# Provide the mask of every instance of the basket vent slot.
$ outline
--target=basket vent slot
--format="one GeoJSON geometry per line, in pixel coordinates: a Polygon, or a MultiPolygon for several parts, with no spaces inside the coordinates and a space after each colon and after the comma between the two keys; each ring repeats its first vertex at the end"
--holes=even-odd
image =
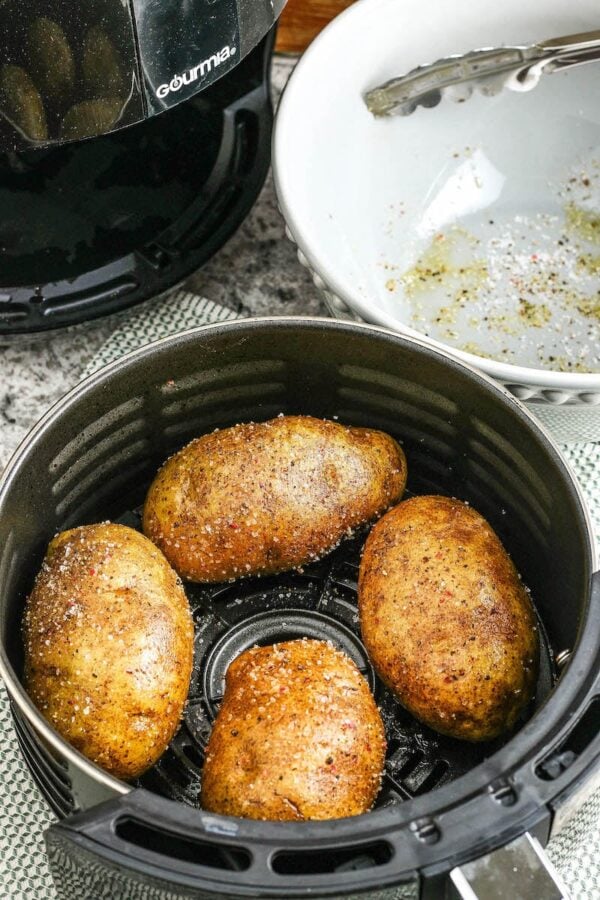
{"type": "Polygon", "coordinates": [[[10,322],[15,321],[20,321],[27,318],[29,315],[29,307],[24,303],[19,303],[11,302],[11,297],[0,296],[0,321],[10,322]]]}
{"type": "Polygon", "coordinates": [[[379,841],[368,844],[338,848],[324,848],[320,850],[311,849],[279,852],[273,857],[272,868],[278,875],[306,875],[348,872],[385,865],[392,858],[393,852],[391,845],[384,841],[379,841]]]}
{"type": "Polygon", "coordinates": [[[15,704],[11,702],[14,726],[20,748],[35,780],[41,788],[52,809],[58,816],[63,817],[72,813],[76,808],[76,803],[72,793],[72,785],[64,763],[53,756],[51,751],[43,744],[39,736],[35,734],[33,730],[15,704]]]}
{"type": "Polygon", "coordinates": [[[88,288],[72,294],[67,298],[61,295],[44,301],[43,308],[44,315],[51,316],[57,316],[76,309],[89,309],[104,301],[113,301],[121,297],[125,296],[138,289],[140,283],[133,277],[125,277],[103,284],[95,284],[88,288]]]}
{"type": "Polygon", "coordinates": [[[125,818],[116,823],[116,833],[121,839],[140,848],[186,862],[209,867],[234,871],[245,871],[251,866],[251,855],[243,848],[215,843],[189,836],[173,833],[161,828],[157,828],[132,818],[125,818]]]}

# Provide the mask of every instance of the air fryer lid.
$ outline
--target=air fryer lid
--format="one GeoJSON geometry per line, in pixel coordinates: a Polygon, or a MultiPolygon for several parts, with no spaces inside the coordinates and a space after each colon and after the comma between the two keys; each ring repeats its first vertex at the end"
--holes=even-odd
{"type": "Polygon", "coordinates": [[[38,331],[69,325],[117,311],[165,291],[202,265],[228,239],[252,206],[268,170],[272,118],[268,72],[274,35],[271,31],[230,74],[184,104],[146,122],[89,141],[20,153],[0,153],[0,335],[38,331]]]}
{"type": "Polygon", "coordinates": [[[599,689],[600,597],[586,512],[573,479],[551,442],[502,388],[421,343],[366,327],[315,320],[253,320],[197,330],[162,341],[120,360],[77,387],[40,424],[9,465],[0,487],[0,568],[3,673],[17,705],[22,749],[43,789],[63,815],[74,801],[86,811],[53,828],[47,838],[55,875],[65,887],[64,896],[186,897],[215,895],[316,896],[371,891],[370,896],[400,896],[397,887],[419,875],[426,890],[437,890],[439,877],[453,867],[531,830],[545,843],[553,821],[565,818],[588,779],[600,751],[596,722],[599,689]],[[399,781],[404,791],[387,790],[377,811],[354,819],[320,823],[262,823],[209,815],[190,807],[199,797],[180,778],[197,779],[204,729],[215,708],[226,662],[253,639],[282,638],[286,630],[320,628],[348,650],[372,678],[352,624],[353,582],[350,546],[303,577],[288,576],[280,607],[263,608],[271,583],[224,586],[211,596],[190,592],[198,623],[196,679],[182,735],[138,790],[130,791],[82,758],[51,731],[25,695],[16,675],[21,665],[18,631],[23,602],[51,534],[80,522],[119,517],[138,506],[159,463],[194,435],[244,420],[268,418],[281,412],[314,414],[384,429],[403,440],[409,464],[409,491],[450,493],[468,500],[492,522],[533,593],[553,658],[570,659],[553,690],[550,680],[537,712],[502,748],[490,747],[449,784],[409,767],[404,747],[393,746],[388,761],[388,788],[399,781]],[[47,752],[42,735],[52,743],[61,762],[47,752]],[[327,599],[314,616],[313,596],[327,599]],[[116,798],[94,809],[101,796],[116,798]]]}
{"type": "Polygon", "coordinates": [[[32,0],[25,5],[18,0],[1,0],[0,5],[0,31],[4,53],[0,73],[0,152],[58,144],[103,134],[153,116],[198,93],[235,67],[272,27],[283,5],[282,0],[151,0],[59,0],[32,0]]]}

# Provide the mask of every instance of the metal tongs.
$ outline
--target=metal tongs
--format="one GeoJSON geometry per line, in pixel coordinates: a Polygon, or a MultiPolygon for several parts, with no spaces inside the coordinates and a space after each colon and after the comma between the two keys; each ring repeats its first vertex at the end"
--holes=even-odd
{"type": "Polygon", "coordinates": [[[546,40],[532,45],[475,50],[465,54],[445,58],[428,65],[421,66],[370,91],[365,96],[366,105],[375,116],[410,115],[417,106],[435,107],[445,95],[459,102],[467,100],[477,87],[484,95],[493,96],[505,88],[517,91],[527,91],[537,86],[542,74],[560,71],[600,59],[600,30],[546,40]]]}

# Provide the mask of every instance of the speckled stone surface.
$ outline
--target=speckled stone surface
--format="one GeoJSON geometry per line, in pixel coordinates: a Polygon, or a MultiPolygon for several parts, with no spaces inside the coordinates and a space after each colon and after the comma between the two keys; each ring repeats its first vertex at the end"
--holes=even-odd
{"type": "MultiPolygon", "coordinates": [[[[289,314],[326,315],[326,311],[308,274],[298,262],[294,248],[285,236],[283,220],[276,206],[272,180],[270,175],[252,212],[229,243],[204,267],[185,283],[188,288],[232,309],[252,315],[282,315],[289,314]]],[[[81,374],[94,355],[126,314],[62,331],[34,340],[13,339],[7,344],[0,343],[0,469],[4,466],[11,452],[43,413],[80,379],[81,374]]],[[[275,61],[273,68],[273,94],[277,99],[293,67],[293,59],[282,58],[275,61]]]]}

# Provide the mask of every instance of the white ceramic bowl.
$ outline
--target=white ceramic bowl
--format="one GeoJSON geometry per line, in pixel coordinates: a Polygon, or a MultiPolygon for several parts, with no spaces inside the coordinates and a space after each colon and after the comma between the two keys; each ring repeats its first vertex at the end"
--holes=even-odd
{"type": "MultiPolygon", "coordinates": [[[[418,109],[412,116],[375,120],[366,109],[362,97],[367,89],[427,61],[476,48],[523,43],[598,28],[598,0],[545,0],[539,3],[443,0],[361,0],[333,21],[307,50],[289,81],[278,110],[273,147],[275,180],[280,206],[301,261],[308,266],[334,315],[349,315],[408,334],[418,334],[503,382],[563,440],[600,440],[600,374],[537,368],[543,329],[528,326],[518,337],[505,328],[510,364],[463,350],[481,342],[482,332],[475,316],[460,312],[460,340],[445,341],[443,328],[420,323],[402,275],[417,263],[441,231],[463,226],[482,243],[486,227],[502,255],[507,235],[521,244],[518,266],[531,257],[546,270],[556,264],[543,241],[558,239],[571,201],[590,209],[600,210],[600,63],[545,77],[534,91],[518,94],[506,90],[493,99],[476,95],[462,105],[445,99],[435,110],[418,109]],[[547,238],[547,222],[558,222],[561,229],[547,238]]],[[[588,349],[600,372],[600,321],[591,318],[586,338],[572,339],[563,323],[553,318],[554,335],[545,334],[576,367],[588,349]]]]}

